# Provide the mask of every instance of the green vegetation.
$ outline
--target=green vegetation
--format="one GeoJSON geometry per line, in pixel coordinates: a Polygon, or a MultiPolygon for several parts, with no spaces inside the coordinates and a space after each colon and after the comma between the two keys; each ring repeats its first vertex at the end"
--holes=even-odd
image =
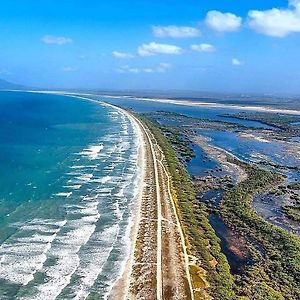
{"type": "Polygon", "coordinates": [[[238,185],[230,191],[225,194],[220,209],[220,213],[224,221],[231,227],[257,241],[263,248],[263,253],[257,253],[258,256],[262,256],[262,260],[253,266],[247,268],[244,273],[236,281],[239,287],[238,294],[242,296],[246,296],[251,299],[300,299],[300,239],[296,236],[282,229],[267,222],[252,210],[251,204],[255,193],[259,192],[278,184],[283,179],[279,175],[250,166],[243,164],[248,174],[248,179],[238,185]]]}
{"type": "Polygon", "coordinates": [[[296,135],[300,133],[299,126],[300,118],[299,116],[289,115],[283,115],[274,113],[254,112],[256,113],[243,112],[242,113],[234,114],[226,114],[220,115],[224,117],[235,118],[245,120],[251,120],[260,122],[270,126],[273,126],[278,128],[293,135],[296,135]]]}
{"type": "Polygon", "coordinates": [[[191,142],[187,137],[186,135],[183,135],[179,129],[175,127],[171,127],[161,126],[162,129],[164,133],[167,137],[169,141],[172,145],[178,155],[183,162],[187,162],[191,160],[191,159],[195,157],[195,154],[193,150],[190,146],[191,142]]]}
{"type": "Polygon", "coordinates": [[[282,207],[282,208],[284,212],[288,218],[295,221],[300,222],[300,184],[299,182],[295,182],[288,185],[287,184],[286,191],[284,192],[288,193],[288,194],[290,198],[290,202],[282,207]]]}
{"type": "Polygon", "coordinates": [[[296,221],[300,222],[300,207],[296,207],[291,205],[285,205],[284,207],[283,205],[283,210],[287,216],[289,218],[295,221],[296,221]]]}
{"type": "MultiPolygon", "coordinates": [[[[154,121],[150,120],[144,116],[138,116],[142,121],[151,131],[164,153],[170,176],[171,174],[174,198],[177,199],[176,203],[189,248],[189,253],[197,258],[197,265],[190,269],[193,276],[193,282],[194,286],[201,289],[201,295],[207,293],[217,299],[235,299],[235,286],[233,277],[230,273],[230,267],[225,256],[221,251],[219,238],[216,235],[208,220],[208,214],[204,205],[199,203],[197,199],[193,184],[186,170],[177,157],[175,152],[167,138],[163,134],[159,124],[154,121]]],[[[195,299],[202,299],[198,294],[195,299]]],[[[210,299],[208,295],[205,299],[210,299]]]]}
{"type": "MultiPolygon", "coordinates": [[[[251,204],[256,193],[267,191],[279,185],[282,181],[282,176],[236,161],[248,172],[248,178],[225,193],[222,203],[218,210],[224,222],[235,231],[248,239],[252,245],[248,245],[254,263],[244,268],[242,273],[233,277],[230,272],[230,268],[227,260],[220,247],[220,242],[208,220],[208,207],[197,200],[194,186],[187,172],[175,153],[174,134],[162,134],[167,129],[144,116],[139,117],[151,131],[165,154],[168,170],[172,178],[173,194],[181,220],[189,248],[189,254],[198,258],[196,265],[190,267],[194,286],[201,290],[195,299],[211,299],[205,293],[216,299],[265,300],[281,300],[286,299],[291,300],[300,299],[300,238],[280,228],[269,223],[262,218],[252,209],[251,204]]],[[[287,189],[298,189],[298,183],[293,186],[288,186],[287,189]]]]}
{"type": "Polygon", "coordinates": [[[294,182],[296,183],[292,183],[287,186],[288,189],[295,190],[300,190],[300,182],[294,182]]]}

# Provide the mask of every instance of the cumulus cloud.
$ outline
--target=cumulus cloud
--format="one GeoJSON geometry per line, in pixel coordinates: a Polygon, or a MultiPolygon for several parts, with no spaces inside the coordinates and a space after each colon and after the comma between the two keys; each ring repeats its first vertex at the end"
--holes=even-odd
{"type": "Polygon", "coordinates": [[[290,0],[289,3],[289,8],[285,9],[274,8],[267,10],[262,11],[256,10],[249,11],[248,15],[250,28],[251,28],[260,33],[271,36],[281,38],[286,36],[292,33],[300,32],[300,0],[290,0]]]}
{"type": "Polygon", "coordinates": [[[231,32],[238,31],[240,28],[242,24],[242,18],[231,13],[221,13],[223,12],[213,10],[208,12],[206,18],[205,22],[207,26],[214,30],[218,32],[231,32]]]}
{"type": "Polygon", "coordinates": [[[244,62],[236,58],[233,58],[231,62],[232,62],[232,65],[236,66],[240,66],[244,64],[244,62]]]}
{"type": "Polygon", "coordinates": [[[67,37],[59,36],[45,35],[41,40],[44,44],[48,44],[63,45],[72,43],[74,41],[71,38],[67,37]]]}
{"type": "Polygon", "coordinates": [[[113,51],[112,54],[115,58],[124,59],[129,59],[135,57],[130,53],[115,51],[113,51]]]}
{"type": "Polygon", "coordinates": [[[170,25],[172,26],[164,26],[166,27],[160,26],[153,26],[152,29],[154,36],[161,38],[169,37],[174,38],[190,38],[200,36],[201,34],[200,30],[194,27],[182,26],[176,26],[170,25]]]}
{"type": "Polygon", "coordinates": [[[179,47],[174,45],[166,44],[162,44],[154,42],[152,42],[148,44],[144,44],[139,47],[138,48],[138,54],[141,56],[151,56],[159,54],[167,54],[178,55],[182,53],[183,52],[182,48],[179,47]]]}
{"type": "Polygon", "coordinates": [[[212,52],[216,51],[216,49],[213,45],[204,43],[200,44],[197,44],[191,45],[191,49],[198,52],[212,52]]]}

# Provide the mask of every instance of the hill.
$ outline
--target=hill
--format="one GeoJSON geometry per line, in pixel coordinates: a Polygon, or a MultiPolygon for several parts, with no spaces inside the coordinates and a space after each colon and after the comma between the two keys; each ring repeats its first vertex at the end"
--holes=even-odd
{"type": "Polygon", "coordinates": [[[26,89],[25,86],[20,85],[18,84],[12,83],[2,79],[0,79],[0,90],[21,90],[26,89]]]}

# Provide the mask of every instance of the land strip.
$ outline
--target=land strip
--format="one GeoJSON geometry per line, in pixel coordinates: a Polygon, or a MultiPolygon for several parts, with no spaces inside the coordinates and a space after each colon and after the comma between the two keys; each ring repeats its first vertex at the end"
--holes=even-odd
{"type": "Polygon", "coordinates": [[[164,165],[164,155],[151,132],[138,118],[134,117],[143,134],[144,147],[146,154],[146,163],[147,167],[145,179],[146,184],[144,189],[140,213],[140,221],[134,251],[134,257],[132,263],[130,280],[128,292],[126,298],[131,299],[194,299],[189,271],[189,260],[186,249],[185,240],[177,214],[171,190],[171,182],[166,168],[164,165]]]}

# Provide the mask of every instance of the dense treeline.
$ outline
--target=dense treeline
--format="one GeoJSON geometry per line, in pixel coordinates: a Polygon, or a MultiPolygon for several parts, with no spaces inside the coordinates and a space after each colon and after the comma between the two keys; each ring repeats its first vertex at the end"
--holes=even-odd
{"type": "Polygon", "coordinates": [[[191,142],[187,137],[186,135],[183,135],[179,129],[175,127],[165,126],[160,126],[163,128],[163,132],[175,150],[180,159],[183,163],[187,162],[191,160],[195,157],[195,154],[193,150],[190,146],[191,142]]]}
{"type": "Polygon", "coordinates": [[[279,183],[282,179],[279,175],[247,165],[243,165],[248,174],[248,179],[238,185],[230,191],[225,194],[220,208],[220,212],[223,220],[233,228],[257,241],[263,248],[260,254],[263,256],[261,261],[253,266],[248,268],[242,276],[237,278],[239,289],[238,294],[246,296],[251,299],[300,299],[300,239],[296,236],[280,228],[269,223],[259,216],[251,207],[251,203],[255,194],[256,193],[279,183]]]}

